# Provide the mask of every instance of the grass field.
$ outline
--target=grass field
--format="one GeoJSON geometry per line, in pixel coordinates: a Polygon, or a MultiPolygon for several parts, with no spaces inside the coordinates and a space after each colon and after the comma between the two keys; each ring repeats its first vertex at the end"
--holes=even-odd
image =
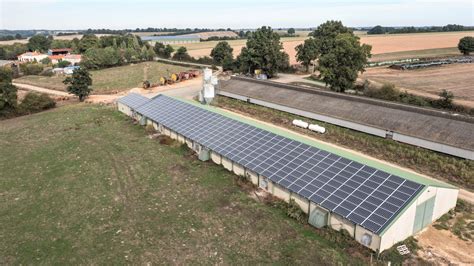
{"type": "Polygon", "coordinates": [[[324,238],[317,232],[324,232],[289,219],[283,211],[255,200],[236,183],[236,177],[217,165],[198,161],[181,147],[163,145],[147,136],[143,127],[132,124],[129,119],[111,108],[97,105],[78,104],[61,107],[50,111],[0,122],[0,237],[0,264],[145,264],[149,263],[172,264],[314,264],[368,264],[367,253],[361,261],[361,253],[341,248],[336,241],[324,238]]]}
{"type": "MultiPolygon", "coordinates": [[[[188,70],[189,68],[157,62],[144,62],[142,63],[91,71],[91,73],[93,80],[93,94],[107,94],[142,86],[143,80],[147,79],[154,83],[158,82],[161,76],[169,77],[173,73],[188,70]]],[[[29,84],[56,90],[65,90],[66,86],[61,82],[64,80],[64,76],[55,76],[51,77],[37,76],[25,76],[15,80],[15,82],[29,84]]]]}

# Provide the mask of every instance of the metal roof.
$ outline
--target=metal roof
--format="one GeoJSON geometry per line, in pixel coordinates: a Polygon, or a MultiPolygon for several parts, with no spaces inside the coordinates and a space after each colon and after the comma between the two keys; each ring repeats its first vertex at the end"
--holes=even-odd
{"type": "Polygon", "coordinates": [[[135,109],[150,101],[150,99],[139,94],[135,93],[129,93],[129,94],[123,97],[119,98],[117,102],[121,103],[131,108],[131,109],[135,109]]]}
{"type": "Polygon", "coordinates": [[[256,173],[268,178],[277,184],[377,234],[383,231],[395,218],[400,211],[417,196],[425,186],[418,183],[354,161],[335,154],[271,132],[188,103],[165,96],[159,95],[136,109],[137,112],[206,147],[256,173]]]}
{"type": "Polygon", "coordinates": [[[400,104],[386,103],[387,107],[353,99],[357,96],[333,95],[329,92],[319,93],[314,89],[315,93],[285,88],[285,84],[278,84],[274,82],[265,82],[242,78],[232,79],[220,83],[220,90],[236,94],[286,106],[313,113],[324,115],[386,130],[397,132],[411,136],[468,150],[474,151],[474,118],[450,115],[430,115],[436,112],[440,114],[444,112],[433,110],[425,111],[421,108],[413,107],[413,109],[420,109],[420,111],[410,111],[396,107],[400,104]]]}

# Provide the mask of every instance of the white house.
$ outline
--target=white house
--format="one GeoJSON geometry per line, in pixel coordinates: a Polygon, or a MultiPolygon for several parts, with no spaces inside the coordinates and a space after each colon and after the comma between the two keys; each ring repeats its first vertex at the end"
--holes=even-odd
{"type": "Polygon", "coordinates": [[[37,52],[27,52],[18,56],[18,60],[22,62],[35,62],[33,61],[39,62],[45,58],[49,57],[48,56],[48,55],[37,52]]]}

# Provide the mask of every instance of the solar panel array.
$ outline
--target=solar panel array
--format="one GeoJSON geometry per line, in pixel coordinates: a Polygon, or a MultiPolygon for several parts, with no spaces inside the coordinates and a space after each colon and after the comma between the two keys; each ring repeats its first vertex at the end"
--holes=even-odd
{"type": "Polygon", "coordinates": [[[125,96],[118,99],[118,103],[119,102],[130,107],[130,108],[135,109],[146,103],[150,101],[150,99],[139,94],[135,93],[129,93],[129,94],[125,96]]]}
{"type": "Polygon", "coordinates": [[[395,218],[396,214],[420,192],[424,186],[419,184],[339,156],[306,144],[293,140],[181,101],[166,96],[160,95],[137,109],[137,112],[194,141],[258,174],[267,178],[285,188],[375,233],[379,233],[395,218]]]}

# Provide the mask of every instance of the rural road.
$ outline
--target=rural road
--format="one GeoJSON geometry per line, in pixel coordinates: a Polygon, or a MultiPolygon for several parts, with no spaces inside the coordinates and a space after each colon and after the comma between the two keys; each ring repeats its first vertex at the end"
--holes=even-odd
{"type": "Polygon", "coordinates": [[[62,96],[73,97],[73,95],[69,93],[62,91],[54,90],[40,87],[26,84],[22,84],[13,82],[12,84],[17,87],[21,89],[34,91],[42,93],[50,94],[51,95],[62,96]]]}
{"type": "MultiPolygon", "coordinates": [[[[135,88],[119,94],[109,95],[92,95],[88,98],[88,102],[97,103],[112,103],[118,98],[123,96],[130,92],[138,93],[150,98],[151,98],[159,94],[163,94],[168,96],[177,97],[188,99],[193,99],[198,93],[202,85],[202,81],[199,79],[196,79],[172,85],[154,88],[150,90],[146,90],[141,88],[135,88]]],[[[66,92],[48,89],[30,85],[14,83],[12,84],[22,89],[29,90],[60,96],[65,96],[72,97],[74,96],[66,92]]],[[[458,198],[470,203],[474,205],[474,193],[460,188],[458,198]]],[[[282,82],[292,82],[290,80],[301,80],[306,76],[290,75],[281,75],[282,82]]]]}

